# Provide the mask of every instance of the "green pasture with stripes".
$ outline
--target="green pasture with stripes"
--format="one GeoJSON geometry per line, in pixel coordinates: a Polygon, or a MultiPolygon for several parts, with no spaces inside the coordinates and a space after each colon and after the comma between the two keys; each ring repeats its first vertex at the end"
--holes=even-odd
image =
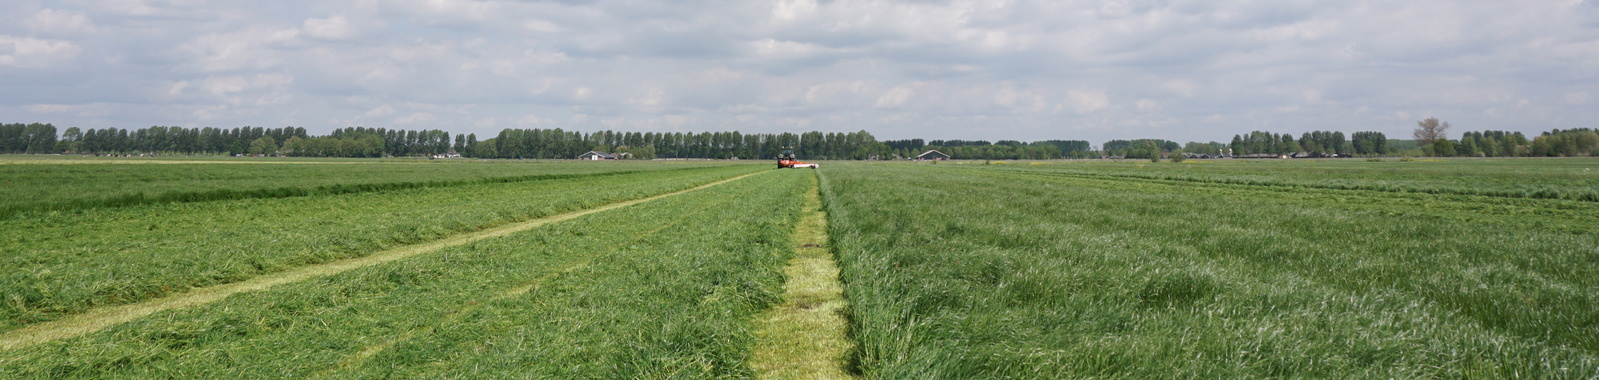
{"type": "Polygon", "coordinates": [[[1546,188],[1565,193],[1590,194],[1599,183],[1597,160],[1462,160],[1438,162],[1364,162],[1048,163],[834,164],[821,174],[858,346],[857,367],[874,378],[1162,378],[1333,377],[1385,378],[1472,377],[1591,378],[1599,375],[1599,203],[1583,197],[1528,197],[1517,189],[1546,188]]]}
{"type": "Polygon", "coordinates": [[[109,159],[0,157],[0,191],[13,195],[0,205],[0,342],[35,328],[92,316],[96,310],[172,298],[203,290],[549,218],[552,223],[187,307],[170,308],[104,328],[0,350],[0,378],[749,378],[763,375],[749,364],[757,349],[757,319],[783,308],[784,266],[802,246],[792,240],[808,195],[819,182],[828,244],[837,261],[848,307],[841,309],[853,344],[843,371],[866,378],[1022,378],[1457,377],[1599,378],[1599,159],[1328,160],[1207,161],[1180,163],[1085,161],[824,162],[817,170],[777,170],[765,161],[592,162],[439,160],[109,159]]]}

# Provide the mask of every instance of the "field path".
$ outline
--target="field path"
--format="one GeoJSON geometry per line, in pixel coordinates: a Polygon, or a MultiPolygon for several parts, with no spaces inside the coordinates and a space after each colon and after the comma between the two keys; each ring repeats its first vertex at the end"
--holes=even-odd
{"type": "Polygon", "coordinates": [[[760,379],[827,379],[854,378],[847,369],[846,355],[853,346],[847,335],[845,315],[848,311],[848,302],[843,296],[838,267],[829,244],[826,214],[821,205],[818,186],[813,175],[811,188],[807,193],[802,215],[793,235],[795,254],[784,269],[787,280],[784,286],[783,303],[760,315],[755,323],[757,339],[750,362],[760,379]]]}
{"type": "Polygon", "coordinates": [[[7,351],[86,334],[166,310],[209,304],[239,293],[266,289],[277,286],[340,273],[359,268],[382,264],[436,251],[441,249],[528,230],[596,213],[625,207],[695,191],[739,180],[766,172],[763,171],[712,182],[692,188],[648,197],[614,203],[608,205],[495,227],[420,244],[394,248],[358,258],[296,268],[276,273],[255,277],[244,281],[199,288],[183,293],[132,304],[96,308],[68,318],[32,325],[0,334],[0,351],[7,351]]]}

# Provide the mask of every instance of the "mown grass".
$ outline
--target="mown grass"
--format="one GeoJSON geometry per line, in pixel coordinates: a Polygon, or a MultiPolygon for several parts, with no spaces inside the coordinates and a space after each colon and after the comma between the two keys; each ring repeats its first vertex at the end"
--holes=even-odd
{"type": "Polygon", "coordinates": [[[792,236],[794,253],[784,269],[786,280],[783,285],[782,303],[760,314],[755,321],[757,339],[749,363],[760,379],[850,379],[848,356],[853,346],[847,335],[848,302],[844,299],[837,264],[830,247],[826,229],[826,216],[822,209],[819,194],[813,180],[805,194],[803,214],[797,222],[792,236]]]}
{"type": "Polygon", "coordinates": [[[293,267],[364,255],[390,247],[410,244],[491,226],[679,190],[741,174],[763,170],[765,166],[743,165],[506,183],[497,182],[321,196],[164,204],[37,214],[29,218],[0,220],[0,230],[25,232],[0,236],[0,263],[10,268],[0,274],[0,331],[80,312],[96,305],[124,304],[179,292],[189,288],[236,281],[293,267]]]}
{"type": "Polygon", "coordinates": [[[808,172],[779,171],[638,205],[594,214],[571,221],[303,283],[243,294],[200,308],[163,313],[83,337],[0,354],[0,378],[309,378],[716,378],[749,376],[745,363],[752,337],[748,321],[778,299],[791,231],[808,172]]]}
{"type": "Polygon", "coordinates": [[[691,162],[664,164],[640,162],[568,162],[458,161],[432,162],[411,160],[319,161],[292,161],[280,162],[248,161],[205,163],[151,159],[130,161],[80,160],[0,160],[0,190],[9,195],[0,200],[0,218],[23,217],[30,213],[163,203],[325,195],[490,183],[503,183],[580,177],[606,173],[611,174],[725,165],[725,163],[691,162]]]}
{"type": "Polygon", "coordinates": [[[853,314],[852,331],[859,345],[855,364],[870,378],[989,378],[1486,377],[1589,378],[1599,375],[1599,257],[1599,205],[1582,201],[1248,186],[1227,184],[1043,175],[951,165],[866,165],[839,163],[819,173],[853,314]]]}
{"type": "Polygon", "coordinates": [[[1370,162],[1351,160],[1223,160],[1176,163],[1063,162],[998,166],[1006,169],[1052,173],[1058,175],[1095,178],[1139,179],[1295,188],[1310,188],[1544,199],[1560,199],[1599,202],[1599,159],[1576,158],[1572,159],[1457,159],[1410,162],[1370,162]]]}

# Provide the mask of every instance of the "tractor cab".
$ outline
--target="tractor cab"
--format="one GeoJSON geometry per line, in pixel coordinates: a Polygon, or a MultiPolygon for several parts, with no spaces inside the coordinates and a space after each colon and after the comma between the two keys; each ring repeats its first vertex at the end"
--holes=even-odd
{"type": "Polygon", "coordinates": [[[779,152],[777,159],[778,168],[809,168],[816,169],[818,165],[817,164],[807,163],[797,161],[796,157],[792,148],[786,147],[779,152]]]}

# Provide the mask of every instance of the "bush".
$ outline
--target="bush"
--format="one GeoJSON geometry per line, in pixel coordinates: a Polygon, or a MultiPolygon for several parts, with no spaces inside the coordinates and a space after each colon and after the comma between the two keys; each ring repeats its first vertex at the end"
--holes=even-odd
{"type": "Polygon", "coordinates": [[[1171,162],[1176,163],[1180,163],[1185,161],[1186,157],[1179,153],[1172,153],[1172,155],[1167,159],[1171,162]]]}

